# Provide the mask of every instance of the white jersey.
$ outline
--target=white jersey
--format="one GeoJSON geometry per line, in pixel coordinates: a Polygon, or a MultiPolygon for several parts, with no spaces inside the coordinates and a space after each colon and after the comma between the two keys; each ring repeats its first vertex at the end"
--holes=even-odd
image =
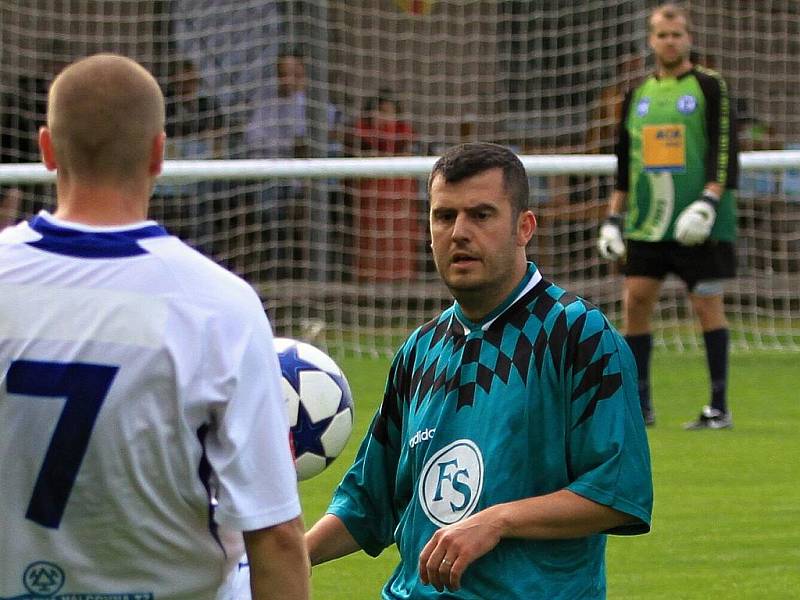
{"type": "Polygon", "coordinates": [[[198,600],[215,598],[217,589],[232,573],[244,550],[241,533],[289,521],[301,513],[288,437],[289,433],[271,329],[256,293],[245,283],[149,221],[125,227],[88,227],[58,220],[45,212],[34,219],[0,232],[0,475],[3,509],[0,513],[0,598],[27,597],[78,600],[198,600]]]}

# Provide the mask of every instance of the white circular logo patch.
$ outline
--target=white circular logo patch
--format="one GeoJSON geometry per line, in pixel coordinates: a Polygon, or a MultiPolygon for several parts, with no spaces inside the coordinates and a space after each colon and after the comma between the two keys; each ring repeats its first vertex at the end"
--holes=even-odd
{"type": "Polygon", "coordinates": [[[697,100],[694,96],[690,95],[684,95],[679,98],[676,105],[679,112],[683,114],[691,114],[696,110],[697,106],[697,100]]]}
{"type": "Polygon", "coordinates": [[[480,450],[471,440],[463,439],[453,442],[440,450],[426,462],[419,480],[418,493],[421,505],[427,517],[437,525],[442,526],[457,522],[469,516],[474,511],[481,494],[484,478],[484,464],[480,450]]]}

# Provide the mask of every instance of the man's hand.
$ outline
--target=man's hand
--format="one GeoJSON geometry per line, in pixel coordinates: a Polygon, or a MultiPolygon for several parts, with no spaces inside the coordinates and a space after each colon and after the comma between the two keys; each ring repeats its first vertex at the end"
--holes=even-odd
{"type": "Polygon", "coordinates": [[[715,221],[719,199],[709,192],[705,190],[700,199],[696,200],[683,210],[678,217],[675,224],[675,238],[679,243],[689,246],[700,244],[707,240],[715,221]]]}
{"type": "Polygon", "coordinates": [[[622,234],[622,216],[618,214],[612,214],[607,217],[600,227],[598,243],[598,249],[602,258],[609,260],[618,260],[624,257],[626,252],[622,234]]]}
{"type": "Polygon", "coordinates": [[[454,591],[460,588],[462,575],[468,566],[495,547],[501,538],[500,526],[491,519],[492,509],[487,509],[459,522],[444,527],[436,531],[421,552],[419,560],[420,579],[423,583],[433,585],[440,593],[445,587],[454,591]]]}

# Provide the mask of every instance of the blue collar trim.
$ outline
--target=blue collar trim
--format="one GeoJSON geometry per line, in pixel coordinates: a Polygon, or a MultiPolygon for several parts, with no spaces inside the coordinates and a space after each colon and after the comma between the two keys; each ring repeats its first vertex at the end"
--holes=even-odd
{"type": "Polygon", "coordinates": [[[149,253],[138,244],[138,240],[169,235],[166,230],[155,224],[129,229],[122,229],[115,231],[82,230],[63,226],[39,215],[30,222],[30,227],[43,237],[39,240],[27,243],[32,246],[44,251],[72,257],[102,259],[131,257],[149,253]]]}

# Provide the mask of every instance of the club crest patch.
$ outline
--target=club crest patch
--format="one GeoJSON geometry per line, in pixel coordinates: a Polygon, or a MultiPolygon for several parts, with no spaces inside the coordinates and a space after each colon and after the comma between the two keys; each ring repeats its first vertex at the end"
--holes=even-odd
{"type": "Polygon", "coordinates": [[[692,95],[684,95],[677,99],[676,107],[678,111],[683,114],[689,114],[693,113],[696,109],[698,104],[696,98],[692,95]]]}
{"type": "Polygon", "coordinates": [[[13,597],[20,599],[55,600],[155,600],[154,592],[117,592],[99,593],[95,592],[85,593],[65,592],[59,593],[67,580],[67,575],[62,567],[52,562],[41,560],[37,560],[27,565],[22,574],[22,584],[28,593],[13,597]]]}
{"type": "Polygon", "coordinates": [[[58,565],[44,561],[37,561],[27,566],[23,575],[23,585],[28,592],[36,597],[47,597],[52,596],[60,590],[65,581],[65,576],[64,572],[58,565]]]}

